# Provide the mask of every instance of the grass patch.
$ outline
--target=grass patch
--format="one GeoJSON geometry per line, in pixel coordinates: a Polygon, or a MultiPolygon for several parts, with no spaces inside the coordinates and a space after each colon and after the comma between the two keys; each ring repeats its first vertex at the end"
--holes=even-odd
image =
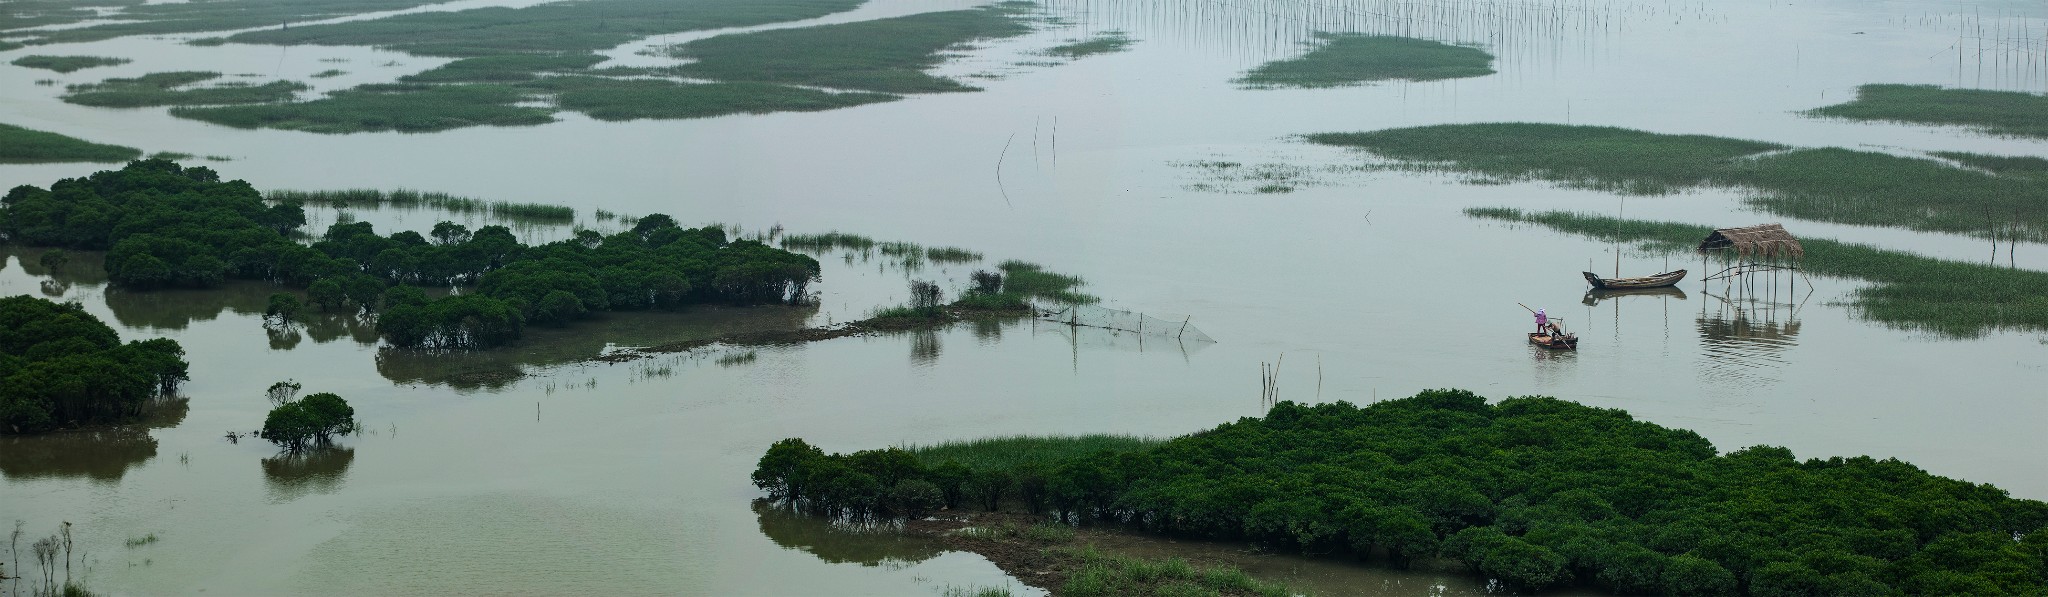
{"type": "Polygon", "coordinates": [[[1006,587],[958,586],[949,585],[942,589],[940,593],[941,597],[1012,597],[1012,592],[1006,587]]]}
{"type": "Polygon", "coordinates": [[[133,35],[156,35],[269,27],[277,28],[292,23],[365,13],[398,10],[438,3],[443,0],[236,0],[231,2],[219,1],[136,4],[125,6],[118,17],[124,21],[64,30],[38,31],[31,43],[43,44],[88,42],[133,35]]]}
{"type": "Polygon", "coordinates": [[[323,78],[331,78],[347,74],[347,72],[337,69],[327,69],[311,75],[309,77],[318,79],[323,78]]]}
{"type": "Polygon", "coordinates": [[[153,544],[159,541],[159,537],[153,533],[140,537],[131,537],[125,540],[125,545],[131,549],[153,544]]]}
{"type": "Polygon", "coordinates": [[[1073,290],[1085,282],[1077,276],[1047,272],[1039,265],[1010,259],[996,266],[1005,274],[1004,290],[1009,293],[1066,304],[1089,304],[1100,301],[1097,297],[1073,290]]]}
{"type": "Polygon", "coordinates": [[[160,159],[174,161],[184,161],[196,157],[192,154],[179,152],[162,151],[149,154],[148,159],[160,159]]]}
{"type": "Polygon", "coordinates": [[[1698,135],[1669,135],[1607,127],[1520,123],[1427,126],[1359,133],[1308,134],[1310,142],[1362,149],[1403,163],[1399,167],[1416,170],[1465,172],[1488,180],[1544,180],[1569,186],[1631,194],[1663,194],[1708,187],[1745,190],[1745,203],[1776,215],[1831,222],[1977,235],[1987,235],[1991,225],[2019,224],[2022,239],[2048,242],[2048,186],[2032,175],[2006,176],[1953,166],[1937,160],[1834,148],[1789,149],[1777,144],[1698,135]]]}
{"type": "Polygon", "coordinates": [[[471,126],[529,126],[554,122],[551,110],[512,105],[527,100],[527,94],[514,88],[492,85],[419,86],[415,85],[369,85],[333,93],[328,97],[307,102],[195,108],[181,107],[170,110],[174,116],[240,128],[272,128],[330,134],[391,131],[408,132],[431,132],[471,126]]]}
{"type": "Polygon", "coordinates": [[[138,149],[122,146],[94,143],[55,133],[33,130],[0,123],[0,163],[105,162],[123,162],[141,157],[143,152],[138,149]]]}
{"type": "Polygon", "coordinates": [[[1061,548],[1061,554],[1079,559],[1079,569],[1070,576],[1058,593],[1070,597],[1085,597],[1139,595],[1156,595],[1182,597],[1235,595],[1254,595],[1270,597],[1290,597],[1295,594],[1283,585],[1258,581],[1235,567],[1199,568],[1182,559],[1149,560],[1103,553],[1092,546],[1079,548],[1061,548]]]}
{"type": "Polygon", "coordinates": [[[1859,87],[1856,99],[1846,103],[1803,111],[1807,116],[1936,125],[1967,126],[1990,134],[2041,138],[2048,137],[2048,96],[2024,92],[1945,88],[1934,85],[1870,84],[1859,87]]]}
{"type": "Polygon", "coordinates": [[[984,258],[981,253],[957,247],[931,247],[925,250],[925,257],[931,261],[941,263],[968,263],[980,261],[984,258]]]}
{"type": "Polygon", "coordinates": [[[865,252],[874,248],[877,244],[873,239],[860,235],[834,231],[821,234],[788,234],[781,238],[781,246],[786,249],[821,253],[841,249],[865,252]]]}
{"type": "Polygon", "coordinates": [[[901,321],[918,320],[932,320],[943,319],[948,316],[941,307],[916,307],[905,305],[900,305],[879,310],[870,315],[870,319],[879,320],[897,320],[901,321]]]}
{"type": "Polygon", "coordinates": [[[433,69],[399,78],[402,82],[425,83],[473,82],[521,82],[533,80],[545,72],[581,71],[603,61],[603,57],[593,54],[544,55],[540,54],[511,54],[460,59],[433,69]]]}
{"type": "Polygon", "coordinates": [[[266,193],[265,200],[275,202],[296,202],[306,205],[323,205],[337,208],[364,207],[428,208],[452,213],[473,214],[485,214],[497,219],[551,223],[571,223],[575,217],[574,209],[566,206],[481,200],[442,193],[400,189],[386,192],[374,189],[350,189],[335,191],[310,191],[276,190],[266,193]]]}
{"type": "Polygon", "coordinates": [[[956,461],[973,469],[1013,469],[1024,464],[1054,462],[1105,452],[1119,454],[1148,449],[1164,444],[1164,440],[1124,435],[1097,434],[1074,436],[1017,436],[985,438],[940,443],[926,446],[912,445],[904,447],[926,465],[935,466],[950,461],[956,461]]]}
{"type": "Polygon", "coordinates": [[[1031,308],[1027,300],[1021,295],[1013,292],[991,293],[968,291],[955,301],[952,306],[966,310],[989,311],[1023,311],[1031,308]]]}
{"type": "Polygon", "coordinates": [[[701,118],[743,113],[754,114],[819,111],[896,100],[899,96],[875,93],[854,92],[838,93],[784,85],[750,82],[727,82],[698,84],[649,79],[622,80],[593,77],[548,77],[534,82],[529,86],[556,92],[557,105],[608,121],[701,118]]]}
{"type": "Polygon", "coordinates": [[[977,9],[940,12],[841,24],[725,35],[690,42],[675,49],[675,56],[696,60],[673,69],[684,76],[727,81],[754,81],[894,93],[967,92],[977,89],[950,79],[932,76],[924,72],[942,62],[941,52],[977,40],[1013,37],[1030,31],[1019,9],[1005,5],[977,9]]]}
{"type": "Polygon", "coordinates": [[[1094,55],[1119,52],[1128,48],[1134,42],[1123,31],[1109,31],[1100,33],[1086,40],[1074,40],[1068,43],[1046,49],[1043,54],[1073,59],[1094,55]]]}
{"type": "MultiPolygon", "coordinates": [[[[1932,258],[1829,239],[1803,238],[1801,243],[1807,253],[1801,267],[1810,274],[1864,280],[1874,285],[1856,291],[1849,303],[1861,317],[1897,328],[1928,331],[1952,338],[1974,338],[1995,330],[2048,331],[2048,273],[1932,258]]],[[[1467,209],[1472,217],[1536,224],[1602,241],[1634,243],[1647,251],[1670,253],[1691,252],[1711,230],[1705,226],[1624,219],[1556,211],[1529,214],[1513,208],[1467,209]]]]}
{"type": "Polygon", "coordinates": [[[669,0],[608,0],[600,2],[556,2],[520,8],[491,7],[451,12],[416,13],[379,19],[239,33],[229,38],[233,42],[295,45],[377,46],[418,55],[469,57],[550,52],[592,52],[651,36],[688,31],[756,25],[818,17],[855,8],[861,0],[694,0],[686,3],[669,0]]]}
{"type": "Polygon", "coordinates": [[[225,45],[227,43],[227,39],[223,37],[207,37],[194,39],[184,42],[188,45],[200,47],[213,47],[225,45]]]}
{"type": "Polygon", "coordinates": [[[1496,72],[1490,67],[1494,56],[1480,49],[1412,38],[1374,35],[1318,33],[1312,49],[1301,57],[1270,62],[1253,69],[1235,82],[1251,88],[1317,88],[1347,86],[1385,80],[1427,81],[1484,76],[1496,72]]]}
{"type": "Polygon", "coordinates": [[[69,86],[68,91],[61,99],[66,102],[84,106],[122,108],[161,106],[252,104],[287,101],[296,97],[297,92],[311,89],[306,84],[288,81],[275,81],[258,85],[239,82],[224,83],[211,87],[179,89],[184,86],[219,78],[222,73],[199,71],[176,71],[150,74],[134,78],[112,78],[99,83],[69,86]]]}
{"type": "Polygon", "coordinates": [[[714,360],[720,367],[730,367],[751,364],[758,360],[758,352],[753,350],[737,353],[730,353],[723,355],[714,360]]]}
{"type": "Polygon", "coordinates": [[[15,59],[11,64],[24,67],[49,70],[61,73],[67,73],[90,68],[118,65],[132,62],[128,59],[112,57],[30,55],[15,59]]]}
{"type": "Polygon", "coordinates": [[[1985,170],[1997,175],[2010,176],[2033,177],[2039,179],[2048,179],[2048,159],[2029,156],[2002,156],[1957,152],[1933,152],[1932,155],[1956,161],[1965,166],[1985,170]]]}

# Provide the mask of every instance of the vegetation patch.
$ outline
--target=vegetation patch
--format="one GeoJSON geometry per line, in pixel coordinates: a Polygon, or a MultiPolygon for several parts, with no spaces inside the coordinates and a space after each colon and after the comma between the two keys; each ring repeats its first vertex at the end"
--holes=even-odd
{"type": "Polygon", "coordinates": [[[1005,277],[1002,286],[1004,292],[1065,304],[1090,304],[1099,302],[1099,298],[1074,290],[1085,283],[1080,277],[1046,271],[1040,265],[1010,259],[997,265],[1005,277]]]}
{"type": "Polygon", "coordinates": [[[1068,43],[1046,49],[1043,54],[1073,59],[1100,54],[1120,52],[1126,50],[1134,41],[1121,31],[1106,31],[1084,40],[1073,40],[1068,43]]]}
{"type": "Polygon", "coordinates": [[[1235,82],[1251,88],[1315,88],[1348,86],[1383,80],[1427,81],[1484,76],[1496,72],[1490,67],[1494,56],[1477,48],[1404,37],[1372,35],[1318,33],[1312,50],[1300,57],[1266,63],[1248,72],[1235,82]]]}
{"type": "Polygon", "coordinates": [[[180,107],[171,109],[171,115],[239,128],[272,128],[330,134],[391,131],[406,132],[431,132],[471,126],[529,126],[554,122],[551,109],[515,105],[529,99],[527,92],[500,85],[369,85],[333,93],[325,98],[305,102],[212,107],[180,107]]]}
{"type": "Polygon", "coordinates": [[[574,222],[575,210],[571,207],[541,204],[481,200],[435,192],[426,192],[403,189],[384,191],[373,189],[350,189],[334,191],[273,190],[265,194],[266,201],[283,204],[322,205],[338,208],[365,207],[427,208],[453,213],[489,215],[494,218],[514,221],[564,224],[574,222]]]}
{"type": "Polygon", "coordinates": [[[900,96],[862,92],[832,92],[784,85],[750,82],[687,83],[656,79],[621,79],[564,76],[546,78],[530,83],[531,87],[557,92],[556,101],[560,107],[585,113],[596,119],[611,121],[700,118],[742,113],[802,112],[827,110],[895,100],[900,96]]]}
{"type": "Polygon", "coordinates": [[[1932,85],[1871,84],[1859,86],[1855,101],[1809,110],[1803,113],[1808,116],[1856,120],[1970,127],[1990,134],[2039,138],[2048,137],[2048,97],[2036,93],[1949,88],[1932,85]]]}
{"type": "Polygon", "coordinates": [[[30,41],[37,44],[90,42],[132,35],[157,35],[271,27],[293,30],[292,23],[365,13],[399,10],[433,4],[440,0],[238,0],[233,2],[124,3],[118,22],[69,29],[38,31],[30,41]]]}
{"type": "Polygon", "coordinates": [[[472,82],[505,83],[530,81],[539,77],[541,73],[581,71],[603,61],[603,57],[595,54],[584,53],[580,54],[515,54],[484,56],[457,60],[436,68],[399,78],[402,82],[419,83],[439,83],[472,82]]]}
{"type": "Polygon", "coordinates": [[[1448,557],[1511,589],[1526,591],[1581,583],[1623,594],[2012,594],[2034,590],[2048,580],[2048,503],[2012,498],[1997,488],[1939,477],[1895,459],[1841,458],[1799,460],[1786,448],[1759,446],[1723,454],[1695,433],[1634,420],[1628,413],[1542,397],[1509,398],[1494,405],[1468,391],[1438,390],[1361,407],[1342,402],[1309,406],[1282,401],[1267,413],[1130,452],[1102,452],[1018,464],[1003,483],[977,481],[1000,476],[955,460],[931,467],[909,451],[895,448],[829,455],[797,438],[777,442],[763,455],[751,479],[774,501],[816,515],[857,518],[909,515],[939,499],[991,508],[1012,505],[1070,521],[1127,523],[1168,535],[1245,541],[1321,554],[1346,551],[1403,565],[1418,557],[1448,557]]]}
{"type": "Polygon", "coordinates": [[[57,303],[25,295],[0,298],[0,434],[37,433],[63,427],[117,423],[137,419],[152,404],[174,396],[180,382],[190,379],[182,347],[174,340],[161,338],[122,344],[116,332],[75,303],[57,303]]]}
{"type": "Polygon", "coordinates": [[[1485,181],[1542,180],[1577,187],[1631,194],[1662,194],[1709,187],[1748,191],[1747,204],[1781,216],[1859,225],[1894,227],[1982,236],[1995,227],[2020,228],[1999,235],[2019,234],[2025,241],[2048,242],[2048,185],[2035,176],[2005,176],[1951,165],[1938,160],[1834,148],[1790,149],[1770,143],[1697,135],[1669,135],[1607,127],[1522,123],[1499,123],[1428,126],[1358,133],[1308,134],[1309,142],[1362,149],[1400,162],[1396,167],[1426,171],[1455,171],[1481,176],[1485,181]]]}
{"type": "Polygon", "coordinates": [[[680,75],[724,81],[752,81],[892,93],[919,93],[971,91],[976,88],[923,72],[941,63],[943,51],[972,41],[1019,36],[1032,30],[1023,20],[1023,8],[1008,4],[978,9],[929,13],[870,21],[725,35],[689,42],[675,49],[675,56],[696,60],[673,69],[680,75]]]}
{"type": "Polygon", "coordinates": [[[219,72],[178,71],[149,74],[134,78],[113,78],[97,83],[70,86],[62,100],[68,103],[98,107],[124,108],[162,106],[249,104],[288,101],[295,98],[297,92],[311,89],[306,84],[289,81],[277,81],[256,85],[240,82],[230,82],[204,88],[183,88],[192,84],[219,78],[219,72]]]}
{"type": "MultiPolygon", "coordinates": [[[[1875,285],[1856,290],[1850,303],[1864,318],[1896,327],[1929,331],[1955,338],[1973,338],[1995,330],[2048,331],[2048,273],[1933,258],[1828,239],[1806,238],[1800,240],[1806,254],[1799,266],[1809,274],[1865,280],[1875,285]]],[[[1482,208],[1466,210],[1474,217],[1536,224],[1604,241],[1636,243],[1646,250],[1668,253],[1691,253],[1711,231],[1707,226],[1619,219],[1610,217],[1562,212],[1525,213],[1511,208],[1482,208]]]]}
{"type": "MultiPolygon", "coordinates": [[[[643,216],[632,229],[608,236],[589,230],[559,242],[528,247],[503,226],[486,226],[474,231],[448,221],[436,225],[429,236],[410,230],[382,237],[365,222],[332,224],[310,247],[291,240],[305,221],[301,203],[268,204],[246,181],[221,181],[217,172],[203,167],[185,168],[166,160],[141,160],[119,170],[55,182],[48,190],[26,185],[10,190],[0,208],[0,233],[26,245],[105,250],[108,279],[116,286],[140,290],[167,287],[212,287],[229,278],[261,280],[306,287],[309,304],[325,310],[381,311],[376,331],[395,347],[489,348],[516,340],[527,323],[566,324],[590,312],[671,308],[695,303],[755,304],[802,301],[820,266],[811,258],[745,240],[727,242],[723,228],[682,229],[667,215],[643,216]],[[453,285],[472,286],[471,292],[430,300],[420,287],[443,288],[453,285]]],[[[273,297],[268,325],[290,326],[297,299],[273,297]]]]}
{"type": "Polygon", "coordinates": [[[67,73],[90,68],[118,65],[132,62],[128,59],[112,57],[86,56],[68,56],[30,55],[15,59],[11,64],[24,67],[50,70],[62,73],[67,73]]]}
{"type": "Polygon", "coordinates": [[[1296,594],[1280,584],[1258,581],[1237,568],[1198,568],[1183,559],[1150,560],[1109,554],[1090,547],[1066,548],[1060,551],[1061,556],[1075,559],[1078,567],[1059,590],[1060,595],[1072,597],[1105,597],[1129,595],[1233,596],[1291,597],[1296,594]]]}
{"type": "Polygon", "coordinates": [[[338,69],[327,69],[310,75],[311,78],[331,78],[347,74],[346,72],[338,69]]]}
{"type": "Polygon", "coordinates": [[[860,0],[789,0],[774,2],[751,0],[699,0],[680,4],[671,0],[607,0],[603,2],[556,2],[518,8],[490,7],[451,12],[417,13],[367,20],[239,33],[228,38],[233,42],[290,45],[376,46],[419,55],[466,57],[553,52],[593,52],[651,36],[688,31],[747,26],[819,17],[856,8],[860,0]]]}
{"type": "Polygon", "coordinates": [[[134,159],[143,155],[141,150],[128,147],[94,143],[55,133],[33,130],[0,123],[0,163],[91,162],[120,162],[134,159]]]}

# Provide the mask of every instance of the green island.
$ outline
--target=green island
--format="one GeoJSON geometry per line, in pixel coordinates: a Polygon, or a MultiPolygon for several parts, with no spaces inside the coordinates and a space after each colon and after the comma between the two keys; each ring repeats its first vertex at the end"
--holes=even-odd
{"type": "Polygon", "coordinates": [[[311,89],[306,84],[289,81],[274,81],[258,85],[239,82],[226,82],[211,87],[183,88],[189,85],[222,77],[219,72],[177,71],[153,73],[133,78],[114,78],[95,83],[69,86],[61,99],[68,103],[97,107],[129,108],[134,107],[235,104],[247,104],[289,101],[299,92],[311,89]]]}
{"type": "Polygon", "coordinates": [[[61,73],[69,73],[84,69],[125,64],[132,61],[124,58],[89,56],[72,56],[30,55],[14,59],[11,64],[24,67],[49,70],[61,73]]]}
{"type": "Polygon", "coordinates": [[[1097,34],[1086,39],[1071,40],[1067,43],[1049,48],[1043,51],[1045,55],[1074,59],[1095,55],[1120,52],[1126,50],[1134,41],[1121,31],[1108,31],[1097,34]]]}
{"type": "MultiPolygon", "coordinates": [[[[1821,238],[1805,238],[1800,241],[1806,253],[1799,266],[1810,274],[1865,280],[1874,284],[1854,291],[1851,305],[1859,316],[1891,326],[1928,331],[1952,338],[1974,338],[1999,330],[2048,331],[2048,273],[1926,257],[1906,252],[1821,238]]],[[[1634,220],[1565,212],[1526,213],[1512,208],[1473,208],[1465,212],[1473,217],[1534,224],[1605,241],[1637,243],[1642,250],[1674,255],[1691,253],[1711,230],[1708,226],[1634,220]]]]}
{"type": "Polygon", "coordinates": [[[1771,143],[1698,135],[1671,135],[1609,127],[1524,123],[1489,123],[1427,126],[1352,133],[1320,133],[1305,136],[1311,143],[1358,149],[1396,161],[1395,168],[1472,174],[1490,181],[1542,180],[1574,187],[1642,195],[1676,193],[1699,188],[1735,189],[1748,194],[1744,202],[1775,215],[1830,222],[1983,236],[2000,227],[2020,229],[1999,233],[2035,242],[2048,241],[2048,188],[2038,176],[2012,176],[1955,166],[1939,160],[1836,148],[1790,148],[1771,143]]]}
{"type": "Polygon", "coordinates": [[[1435,390],[1369,405],[1279,403],[1265,415],[1162,441],[1110,437],[1018,438],[829,454],[797,438],[778,441],[762,456],[752,478],[773,503],[818,517],[847,519],[910,516],[943,508],[1041,513],[1057,522],[1119,526],[1165,535],[1243,541],[1313,553],[1350,553],[1404,567],[1417,558],[1445,557],[1516,590],[1588,585],[1624,594],[1787,595],[1896,594],[2027,594],[2048,584],[2048,503],[2012,498],[1996,487],[1939,477],[1898,460],[1863,457],[1798,460],[1788,449],[1763,445],[1723,454],[1696,433],[1635,420],[1626,412],[1543,397],[1513,397],[1495,403],[1463,390],[1435,390]]]}
{"type": "Polygon", "coordinates": [[[55,133],[34,130],[0,123],[0,163],[100,162],[122,162],[140,157],[144,152],[135,148],[91,142],[55,133]]]}
{"type": "Polygon", "coordinates": [[[0,298],[0,433],[36,433],[60,428],[113,424],[139,419],[151,408],[174,397],[180,382],[190,379],[183,349],[174,339],[155,339],[122,343],[116,331],[74,303],[58,303],[23,295],[0,298]]]}
{"type": "Polygon", "coordinates": [[[1995,135],[2041,138],[2048,137],[2048,96],[2026,92],[1949,88],[1932,85],[1869,84],[1858,87],[1856,99],[1849,102],[1807,110],[1801,114],[1814,117],[1933,125],[1964,126],[1995,135]]]}
{"type": "Polygon", "coordinates": [[[1481,49],[1413,38],[1377,35],[1317,33],[1311,49],[1300,57],[1270,62],[1253,69],[1234,82],[1250,88],[1317,88],[1349,86],[1384,80],[1428,81],[1485,76],[1496,72],[1490,67],[1494,56],[1481,49]]]}
{"type": "Polygon", "coordinates": [[[380,237],[368,223],[336,223],[308,246],[292,239],[306,219],[299,202],[268,203],[246,181],[222,181],[216,171],[162,160],[140,160],[124,168],[56,182],[48,190],[26,185],[11,189],[0,202],[0,232],[14,242],[34,246],[107,251],[104,265],[111,284],[125,288],[215,287],[231,277],[306,288],[311,304],[326,310],[381,311],[375,328],[393,346],[403,348],[488,348],[517,340],[526,323],[565,324],[594,311],[669,309],[703,303],[746,305],[801,302],[820,269],[815,259],[748,240],[727,241],[723,228],[683,229],[667,215],[646,215],[633,228],[609,236],[587,230],[562,241],[528,247],[503,226],[491,225],[474,230],[444,221],[426,235],[411,230],[380,237]],[[430,299],[424,290],[468,285],[473,291],[430,299]]]}
{"type": "Polygon", "coordinates": [[[274,408],[267,414],[261,429],[256,435],[277,445],[286,452],[295,453],[329,446],[334,436],[354,432],[360,427],[354,416],[354,409],[341,397],[335,394],[324,392],[298,397],[297,393],[304,386],[294,382],[287,381],[274,383],[266,392],[274,408]]]}
{"type": "Polygon", "coordinates": [[[804,0],[768,5],[724,0],[683,5],[649,0],[620,0],[603,3],[553,3],[517,9],[489,8],[240,33],[228,39],[239,43],[375,45],[421,55],[458,57],[455,62],[401,78],[400,83],[363,85],[309,101],[173,109],[172,115],[240,128],[277,128],[331,134],[378,131],[429,132],[472,126],[520,126],[552,123],[555,110],[573,110],[606,121],[701,118],[735,114],[828,110],[902,99],[900,94],[974,90],[967,85],[923,72],[940,62],[945,51],[976,40],[1017,36],[1029,31],[1024,4],[1006,3],[991,7],[840,24],[724,35],[683,44],[672,52],[693,62],[676,67],[596,69],[597,51],[651,35],[803,19],[846,10],[859,4],[851,0],[804,0]]]}

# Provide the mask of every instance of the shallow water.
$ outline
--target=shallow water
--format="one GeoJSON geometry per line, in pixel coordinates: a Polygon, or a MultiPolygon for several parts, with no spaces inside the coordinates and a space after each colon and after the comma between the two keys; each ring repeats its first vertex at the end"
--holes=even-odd
{"type": "MultiPolygon", "coordinates": [[[[269,287],[149,294],[110,291],[80,258],[51,284],[30,253],[8,252],[0,292],[75,298],[130,338],[171,336],[187,346],[194,371],[181,421],[82,438],[64,435],[0,442],[0,518],[24,519],[31,534],[70,519],[93,560],[92,586],[119,594],[379,594],[478,593],[917,594],[954,586],[1015,584],[981,557],[785,525],[753,511],[747,473],[769,442],[799,436],[835,451],[1016,433],[1180,434],[1259,413],[1257,368],[1282,357],[1282,399],[1362,402],[1457,386],[1496,398],[1535,393],[1628,410],[1643,420],[1696,430],[1723,449],[1783,444],[1802,456],[1897,456],[1934,472],[2048,499],[2048,481],[2028,457],[2046,450],[2048,351],[2042,334],[2002,332],[1960,341],[1863,322],[1844,303],[1857,282],[1820,278],[1757,305],[1690,278],[1676,295],[1606,297],[1588,306],[1578,271],[1614,272],[1615,247],[1537,228],[1470,219],[1460,209],[1497,204],[1734,226],[1778,219],[1746,211],[1732,191],[1630,199],[1539,184],[1463,185],[1448,177],[1355,169],[1359,156],[1289,141],[1290,134],[1452,122],[1536,120],[1751,138],[1798,145],[2048,155],[2040,141],[1984,137],[1958,129],[1810,120],[1792,112],[1846,100],[1862,82],[1937,83],[2040,91],[2048,81],[2019,55],[1956,64],[1956,29],[1975,5],[1925,2],[1582,3],[1557,22],[1485,16],[1486,4],[1447,3],[1429,17],[1389,18],[1383,3],[1200,4],[1081,0],[1051,5],[1072,26],[977,48],[941,70],[988,89],[817,113],[603,124],[570,114],[546,126],[337,136],[232,129],[170,118],[161,110],[101,110],[58,103],[39,77],[73,83],[191,67],[292,79],[335,67],[350,75],[306,81],[326,90],[422,71],[444,61],[358,48],[181,45],[177,39],[123,39],[61,47],[64,53],[128,56],[136,63],[59,75],[0,64],[0,121],[146,149],[233,156],[210,166],[265,188],[411,187],[494,200],[574,204],[588,225],[596,209],[813,233],[834,229],[1027,260],[1082,277],[1114,307],[1184,317],[1219,342],[1192,346],[1025,322],[757,349],[752,363],[720,365],[730,348],[616,364],[576,364],[611,347],[687,339],[736,325],[764,329],[847,321],[902,300],[908,276],[963,286],[971,264],[903,271],[879,258],[828,256],[817,309],[697,310],[677,315],[609,317],[488,354],[440,356],[380,352],[359,321],[330,316],[292,334],[266,335],[257,320],[269,287]],[[1249,67],[1294,53],[1309,31],[1340,26],[1385,33],[1406,25],[1416,33],[1491,45],[1501,74],[1480,79],[1325,90],[1243,90],[1228,82],[1249,67]],[[288,460],[263,443],[223,439],[261,424],[264,386],[285,378],[348,397],[369,429],[338,452],[288,460]],[[1281,195],[1204,192],[1196,159],[1310,165],[1318,182],[1281,195]],[[1521,343],[1529,318],[1515,303],[1547,308],[1583,337],[1580,353],[1549,354],[1521,343]],[[1053,64],[1027,52],[1112,29],[1137,39],[1130,51],[1053,64]],[[131,549],[122,542],[150,532],[161,541],[131,549]]],[[[1321,590],[1470,592],[1484,587],[1461,575],[1249,557],[1247,568],[1321,590]]],[[[1792,231],[1963,259],[1985,259],[1986,240],[1790,221],[1792,231]]],[[[0,184],[45,184],[98,166],[0,166],[0,184]]],[[[350,210],[381,227],[430,225],[432,213],[350,210]]],[[[877,16],[956,7],[953,3],[883,0],[863,9],[877,16]]],[[[1665,258],[1622,252],[1623,275],[1665,270],[1665,258]]],[[[2048,270],[2048,250],[2020,245],[2017,265],[2048,270]]],[[[1985,3],[1983,23],[1996,17],[2024,7],[1985,3]]],[[[522,230],[548,240],[564,227],[522,230]]]]}

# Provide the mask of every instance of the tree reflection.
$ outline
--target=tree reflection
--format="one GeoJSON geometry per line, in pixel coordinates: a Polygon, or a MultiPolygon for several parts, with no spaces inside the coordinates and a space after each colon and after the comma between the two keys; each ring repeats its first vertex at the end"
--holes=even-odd
{"type": "Polygon", "coordinates": [[[858,524],[832,521],[824,518],[802,515],[763,500],[756,500],[752,506],[758,517],[761,532],[778,545],[787,549],[807,552],[828,563],[855,563],[865,566],[913,564],[939,556],[944,550],[935,540],[906,536],[888,523],[858,524]]]}
{"type": "Polygon", "coordinates": [[[354,449],[350,447],[328,446],[315,449],[281,453],[260,462],[272,503],[287,502],[312,494],[329,494],[341,488],[354,457],[354,449]]]}
{"type": "Polygon", "coordinates": [[[173,427],[182,422],[189,411],[189,400],[181,398],[160,401],[152,406],[140,423],[112,427],[24,436],[0,436],[0,475],[10,479],[57,478],[87,478],[97,482],[113,483],[118,481],[130,470],[140,466],[156,456],[158,443],[150,434],[150,430],[173,427]]]}
{"type": "Polygon", "coordinates": [[[922,366],[930,366],[935,364],[942,351],[941,341],[938,334],[935,330],[921,330],[912,333],[911,344],[911,361],[913,365],[922,366]]]}
{"type": "Polygon", "coordinates": [[[585,361],[618,346],[652,346],[720,337],[725,334],[792,330],[801,329],[816,311],[816,306],[761,306],[735,308],[699,307],[680,312],[633,312],[600,314],[562,328],[531,327],[514,346],[490,350],[427,350],[384,348],[376,356],[377,371],[387,379],[400,384],[446,385],[463,390],[496,390],[524,377],[526,369],[585,361]]]}

